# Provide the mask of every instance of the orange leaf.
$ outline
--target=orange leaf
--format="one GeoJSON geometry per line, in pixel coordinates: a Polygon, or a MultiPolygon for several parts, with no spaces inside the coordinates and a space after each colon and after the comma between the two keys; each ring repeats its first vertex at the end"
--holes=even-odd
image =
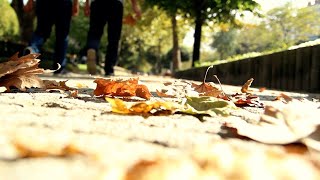
{"type": "Polygon", "coordinates": [[[127,80],[119,80],[105,79],[99,78],[94,81],[97,85],[96,89],[94,91],[94,95],[99,96],[103,95],[106,96],[114,96],[131,97],[135,96],[140,97],[146,99],[150,99],[151,95],[151,94],[148,89],[145,85],[139,85],[138,83],[138,79],[134,79],[134,78],[127,80]]]}
{"type": "Polygon", "coordinates": [[[249,78],[251,79],[247,80],[247,82],[242,86],[241,91],[243,93],[248,93],[249,92],[249,88],[251,85],[254,79],[253,78],[249,78]]]}
{"type": "Polygon", "coordinates": [[[125,102],[120,99],[105,98],[111,104],[112,108],[112,112],[122,114],[141,115],[147,117],[145,116],[156,115],[164,115],[173,114],[176,109],[175,104],[174,104],[170,102],[143,102],[137,103],[128,108],[125,102]]]}

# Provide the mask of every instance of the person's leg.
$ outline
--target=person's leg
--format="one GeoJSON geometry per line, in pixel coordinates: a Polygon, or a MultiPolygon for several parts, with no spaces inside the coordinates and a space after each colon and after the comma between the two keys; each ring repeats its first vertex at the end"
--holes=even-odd
{"type": "Polygon", "coordinates": [[[118,54],[119,42],[121,35],[122,26],[123,10],[123,5],[121,1],[117,0],[110,0],[110,4],[108,14],[108,20],[107,18],[108,24],[108,43],[105,61],[105,67],[104,67],[106,76],[114,73],[114,66],[116,65],[118,58],[118,54]]]}
{"type": "Polygon", "coordinates": [[[68,42],[68,34],[69,34],[72,12],[72,1],[70,0],[56,0],[57,6],[58,9],[59,7],[59,11],[56,12],[55,27],[56,35],[55,50],[53,68],[56,69],[58,68],[58,62],[61,66],[61,69],[60,69],[54,73],[60,73],[65,67],[67,62],[66,57],[68,42]]]}
{"type": "Polygon", "coordinates": [[[92,74],[96,74],[97,53],[100,43],[101,38],[103,34],[105,23],[106,25],[106,11],[104,3],[105,0],[96,0],[91,3],[90,12],[90,24],[87,39],[87,68],[89,73],[92,74]]]}
{"type": "Polygon", "coordinates": [[[26,50],[30,52],[25,52],[25,54],[30,53],[39,53],[41,48],[45,42],[46,40],[50,35],[53,24],[53,17],[51,11],[52,11],[50,7],[46,2],[45,0],[37,0],[36,3],[36,8],[37,24],[36,29],[33,34],[31,41],[29,42],[29,46],[26,50]]]}

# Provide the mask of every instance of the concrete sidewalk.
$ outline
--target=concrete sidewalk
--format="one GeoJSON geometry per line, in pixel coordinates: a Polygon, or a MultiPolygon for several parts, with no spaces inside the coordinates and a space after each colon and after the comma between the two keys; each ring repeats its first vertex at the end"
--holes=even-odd
{"type": "MultiPolygon", "coordinates": [[[[69,80],[68,84],[83,88],[79,90],[78,98],[71,98],[67,92],[0,93],[0,179],[145,179],[261,179],[316,179],[320,177],[319,169],[314,166],[305,147],[298,145],[283,146],[275,145],[267,145],[246,139],[230,136],[221,126],[225,122],[245,121],[253,123],[258,121],[263,109],[255,108],[246,108],[233,112],[231,117],[207,117],[205,122],[201,122],[193,116],[177,114],[168,116],[153,116],[146,118],[136,115],[120,115],[112,113],[110,104],[103,100],[92,96],[93,90],[95,88],[94,77],[73,74],[61,77],[42,76],[41,79],[69,80]],[[297,152],[292,150],[297,148],[297,152]]],[[[175,80],[169,77],[149,76],[140,76],[140,81],[148,86],[151,92],[154,92],[161,83],[175,80]]],[[[266,91],[259,93],[255,90],[263,102],[271,101],[282,92],[276,91],[266,91]]],[[[314,94],[286,93],[293,97],[314,98],[319,99],[320,95],[314,94]]],[[[240,91],[240,87],[223,85],[224,91],[231,94],[240,91]]],[[[125,78],[132,75],[121,75],[116,78],[125,78]]]]}

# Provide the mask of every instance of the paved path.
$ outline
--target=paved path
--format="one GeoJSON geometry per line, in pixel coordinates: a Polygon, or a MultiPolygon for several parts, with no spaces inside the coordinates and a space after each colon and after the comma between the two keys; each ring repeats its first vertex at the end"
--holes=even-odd
{"type": "MultiPolygon", "coordinates": [[[[201,122],[193,116],[177,115],[144,118],[140,116],[117,115],[110,112],[111,108],[109,103],[92,96],[92,92],[95,87],[94,77],[72,75],[65,77],[41,77],[45,79],[68,80],[70,85],[86,87],[79,91],[79,98],[70,98],[68,93],[52,92],[0,93],[0,179],[215,179],[315,179],[319,178],[319,171],[312,162],[309,153],[302,147],[298,145],[285,146],[267,145],[244,139],[229,137],[225,130],[221,128],[221,123],[239,121],[257,122],[264,109],[248,108],[236,111],[230,117],[216,117],[206,118],[206,122],[201,122]],[[298,153],[291,149],[297,149],[298,153]]],[[[174,80],[168,77],[143,77],[139,78],[153,92],[160,83],[174,80]]],[[[266,91],[259,94],[262,101],[269,101],[281,93],[277,91],[266,91]]],[[[320,98],[317,94],[309,94],[287,93],[293,97],[320,98]]],[[[239,91],[240,87],[229,86],[223,85],[224,90],[229,93],[239,91]]]]}

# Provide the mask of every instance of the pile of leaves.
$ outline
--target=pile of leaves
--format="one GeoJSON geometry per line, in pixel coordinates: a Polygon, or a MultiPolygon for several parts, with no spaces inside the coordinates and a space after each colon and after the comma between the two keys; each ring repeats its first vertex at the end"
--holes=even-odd
{"type": "MultiPolygon", "coordinates": [[[[177,80],[173,82],[165,82],[161,88],[156,90],[156,95],[153,96],[161,100],[150,101],[152,95],[146,85],[139,84],[139,78],[133,78],[125,80],[121,79],[116,80],[110,79],[103,79],[99,78],[94,81],[97,85],[93,95],[106,97],[107,101],[112,105],[112,111],[113,113],[141,115],[147,117],[151,115],[165,115],[179,113],[192,115],[197,117],[202,121],[204,116],[214,116],[219,115],[226,116],[230,114],[230,112],[236,109],[236,107],[251,106],[263,108],[263,104],[260,102],[258,97],[251,94],[249,88],[253,80],[252,78],[245,83],[241,90],[243,92],[232,95],[227,95],[222,89],[221,84],[219,89],[214,83],[204,81],[206,80],[207,72],[202,83],[191,82],[183,80],[177,80]],[[138,97],[148,101],[144,101],[129,105],[124,101],[138,97]]],[[[210,66],[207,71],[211,68],[210,66]]]]}
{"type": "Polygon", "coordinates": [[[18,53],[16,53],[5,62],[0,63],[0,87],[4,87],[4,92],[9,92],[13,89],[17,89],[23,92],[31,88],[37,88],[45,90],[50,89],[73,90],[73,89],[69,87],[64,83],[67,81],[59,82],[47,80],[43,80],[38,77],[39,74],[50,73],[54,72],[56,70],[46,70],[42,68],[39,68],[40,59],[36,59],[41,55],[39,54],[30,54],[20,57],[19,58],[18,53]]]}
{"type": "Polygon", "coordinates": [[[43,82],[37,75],[45,72],[45,70],[38,67],[40,60],[35,58],[37,58],[40,54],[31,54],[24,56],[20,58],[18,57],[18,53],[15,54],[15,55],[11,57],[8,61],[0,64],[0,86],[4,86],[5,87],[7,91],[9,91],[14,87],[20,89],[21,91],[25,91],[27,87],[28,88],[34,87],[39,88],[44,88],[44,84],[43,82]]]}

